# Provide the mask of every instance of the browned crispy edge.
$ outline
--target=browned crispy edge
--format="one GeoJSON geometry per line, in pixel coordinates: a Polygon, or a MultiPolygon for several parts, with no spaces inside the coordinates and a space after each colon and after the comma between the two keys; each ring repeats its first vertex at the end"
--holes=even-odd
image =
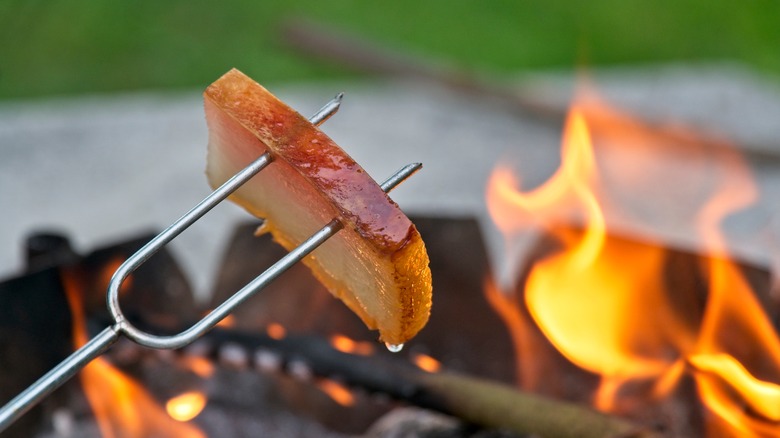
{"type": "MultiPolygon", "coordinates": [[[[412,337],[426,324],[430,311],[430,289],[420,289],[431,284],[431,276],[424,244],[413,224],[370,176],[334,142],[306,119],[274,96],[263,87],[236,69],[232,69],[208,87],[203,95],[238,123],[258,137],[269,149],[276,159],[282,159],[314,185],[341,212],[343,225],[352,227],[380,253],[390,254],[397,269],[394,281],[402,289],[399,294],[400,327],[398,333],[381,333],[383,342],[402,343],[412,337]],[[333,174],[325,176],[304,170],[322,167],[337,170],[340,174],[339,180],[333,182],[333,174]],[[317,157],[337,157],[338,161],[320,159],[313,168],[299,165],[312,162],[317,157]],[[390,218],[390,221],[378,222],[374,218],[390,218]]],[[[377,323],[362,309],[349,306],[370,328],[377,329],[377,323]]],[[[314,268],[315,275],[326,284],[331,282],[326,279],[314,268]]]]}
{"type": "Polygon", "coordinates": [[[306,119],[274,96],[259,84],[234,68],[225,74],[206,89],[205,95],[237,122],[253,133],[268,146],[275,159],[281,159],[286,161],[316,187],[340,212],[345,226],[351,226],[380,252],[392,254],[405,245],[410,235],[416,232],[411,222],[370,176],[331,139],[306,119]]]}

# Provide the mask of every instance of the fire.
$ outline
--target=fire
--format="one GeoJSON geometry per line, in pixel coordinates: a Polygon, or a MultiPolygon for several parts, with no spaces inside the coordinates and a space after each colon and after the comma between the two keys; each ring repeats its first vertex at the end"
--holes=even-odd
{"type": "Polygon", "coordinates": [[[204,357],[196,356],[185,356],[180,360],[181,365],[200,377],[205,379],[210,377],[214,374],[215,370],[214,362],[204,357]]]}
{"type": "MultiPolygon", "coordinates": [[[[590,103],[573,105],[564,129],[561,168],[543,185],[529,192],[520,191],[518,179],[507,167],[499,166],[488,181],[487,204],[492,218],[510,241],[541,227],[555,244],[555,250],[533,261],[523,286],[522,307],[489,283],[485,295],[511,330],[520,359],[530,356],[521,351],[528,342],[526,311],[535,325],[563,356],[582,369],[601,376],[601,385],[593,395],[593,405],[604,411],[621,412],[622,389],[630,382],[650,382],[649,401],[669,396],[684,376],[694,378],[704,406],[721,421],[717,427],[744,436],[763,436],[780,434],[780,378],[780,341],[769,318],[737,266],[729,257],[719,226],[725,216],[749,205],[757,195],[745,163],[731,150],[718,148],[707,155],[717,162],[721,172],[704,172],[705,182],[693,182],[696,194],[706,193],[708,198],[684,205],[697,208],[691,227],[699,232],[711,257],[702,274],[708,278],[710,287],[705,308],[693,309],[689,301],[682,305],[680,295],[692,292],[669,290],[665,274],[669,267],[668,251],[660,245],[617,238],[607,233],[612,223],[623,223],[634,214],[621,211],[621,196],[632,192],[634,198],[645,196],[641,187],[661,178],[641,172],[656,169],[650,159],[653,144],[661,144],[654,150],[689,155],[695,171],[707,166],[695,152],[702,148],[693,135],[660,133],[607,108],[590,103]],[[619,165],[605,155],[620,155],[632,148],[642,158],[619,165]],[[686,144],[676,150],[667,146],[671,138],[686,144]],[[622,141],[623,150],[614,149],[622,141]]],[[[519,364],[518,376],[528,378],[527,365],[519,364]]],[[[525,387],[534,387],[534,382],[520,382],[525,387]]]]}
{"type": "MultiPolygon", "coordinates": [[[[100,280],[101,284],[108,285],[111,279],[114,274],[124,262],[124,258],[117,256],[107,262],[100,273],[100,280]]],[[[129,290],[132,286],[134,276],[131,273],[120,286],[119,292],[122,294],[129,290]]]]}
{"type": "MultiPolygon", "coordinates": [[[[139,438],[151,436],[165,437],[206,438],[198,428],[190,424],[180,423],[172,419],[150,394],[138,383],[123,374],[102,358],[98,358],[87,365],[79,374],[85,394],[92,408],[102,436],[106,438],[139,438]]],[[[64,272],[63,279],[73,318],[74,345],[79,347],[88,341],[82,297],[80,292],[83,288],[76,274],[72,272],[64,272]]]]}
{"type": "Polygon", "coordinates": [[[337,403],[346,407],[353,406],[355,403],[355,396],[347,387],[333,380],[325,379],[317,383],[318,387],[326,394],[337,403]]]}
{"type": "Polygon", "coordinates": [[[373,354],[374,350],[374,346],[368,342],[355,341],[343,335],[336,334],[331,337],[330,342],[334,349],[342,352],[351,354],[367,356],[373,354]]]}
{"type": "Polygon", "coordinates": [[[500,288],[489,275],[485,280],[483,287],[487,301],[506,325],[515,347],[516,382],[525,390],[532,391],[538,390],[547,377],[544,377],[549,371],[544,355],[540,353],[533,336],[531,328],[533,322],[530,316],[517,303],[522,300],[517,297],[515,293],[510,294],[500,288]],[[521,360],[526,357],[534,357],[536,360],[521,360]]]}
{"type": "Polygon", "coordinates": [[[428,355],[420,353],[413,355],[412,361],[421,369],[428,372],[433,373],[438,372],[441,368],[441,364],[439,361],[428,355]]]}
{"type": "Polygon", "coordinates": [[[202,411],[206,404],[207,399],[203,393],[195,391],[184,393],[170,399],[166,404],[166,410],[171,418],[181,422],[186,422],[196,417],[202,411]]]}
{"type": "Polygon", "coordinates": [[[723,379],[725,383],[732,387],[750,407],[754,412],[771,421],[780,421],[780,385],[759,380],[750,374],[744,366],[733,357],[727,354],[721,353],[709,355],[691,355],[688,360],[698,373],[704,373],[698,377],[707,379],[707,386],[711,386],[713,382],[712,377],[723,379]]]}

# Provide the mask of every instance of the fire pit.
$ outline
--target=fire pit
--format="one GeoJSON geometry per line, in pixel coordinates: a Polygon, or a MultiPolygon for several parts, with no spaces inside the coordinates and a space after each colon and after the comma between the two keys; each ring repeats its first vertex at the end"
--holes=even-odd
{"type": "MultiPolygon", "coordinates": [[[[130,385],[133,400],[145,399],[154,405],[144,426],[140,434],[249,436],[256,433],[328,435],[379,433],[398,406],[416,405],[454,415],[458,420],[436,418],[434,428],[450,427],[466,435],[476,433],[471,424],[490,429],[510,426],[499,420],[474,416],[458,402],[441,400],[461,386],[485,379],[555,399],[546,411],[537,405],[526,425],[542,420],[541,412],[563,412],[575,402],[578,423],[613,421],[639,433],[657,433],[667,436],[773,435],[777,419],[773,409],[777,378],[775,311],[770,270],[755,265],[755,252],[730,253],[735,246],[718,228],[725,215],[747,205],[753,187],[747,165],[773,166],[753,154],[746,165],[723,141],[625,118],[591,102],[581,103],[580,112],[569,120],[564,138],[566,152],[559,171],[543,184],[538,175],[530,178],[537,189],[524,193],[508,167],[491,176],[489,210],[508,237],[507,254],[491,258],[499,279],[494,281],[482,237],[487,221],[416,217],[431,254],[436,297],[430,326],[400,356],[384,352],[355,319],[298,267],[235,313],[232,321],[183,351],[152,353],[124,343],[99,362],[104,374],[142,382],[142,386],[130,385]],[[459,380],[447,380],[446,392],[435,386],[454,372],[459,380]]],[[[102,302],[106,277],[119,263],[113,256],[84,269],[87,258],[50,235],[60,250],[32,251],[28,272],[4,283],[7,291],[24,283],[39,285],[45,301],[64,304],[66,295],[80,297],[84,304],[64,313],[45,309],[35,318],[74,329],[57,341],[39,333],[30,343],[50,342],[19,370],[37,376],[70,349],[71,336],[89,338],[83,327],[104,327],[107,321],[102,302]]],[[[178,267],[161,276],[178,280],[141,290],[141,270],[122,294],[139,325],[163,334],[182,329],[210,305],[198,305],[178,267]],[[147,302],[140,291],[156,298],[147,302]]],[[[97,430],[96,424],[85,401],[94,390],[74,384],[65,388],[21,427],[24,435],[59,436],[97,430]]],[[[238,228],[221,265],[212,303],[218,303],[280,256],[268,241],[248,237],[254,225],[238,228]]],[[[114,401],[96,403],[116,412],[114,401]]],[[[511,391],[522,400],[528,393],[511,391]]],[[[422,193],[436,184],[428,180],[422,193]]]]}
{"type": "MultiPolygon", "coordinates": [[[[430,254],[441,285],[449,285],[450,295],[417,343],[399,356],[390,354],[367,333],[358,319],[327,293],[301,265],[295,268],[236,313],[227,324],[190,347],[174,354],[144,350],[127,341],[86,369],[80,380],[102,427],[115,428],[114,434],[132,436],[194,434],[192,426],[176,423],[167,416],[197,417],[193,421],[209,435],[224,433],[228,423],[233,436],[254,436],[259,430],[288,434],[296,429],[311,434],[323,433],[329,425],[332,434],[361,432],[397,404],[392,397],[425,404],[425,395],[402,387],[420,385],[418,374],[438,372],[441,368],[504,382],[513,382],[511,342],[501,322],[495,318],[481,294],[468,293],[479,289],[489,270],[477,223],[471,220],[417,218],[416,222],[431,244],[430,254]],[[469,318],[477,327],[452,327],[451,320],[469,318]],[[139,425],[130,425],[137,416],[147,419],[139,425]],[[454,254],[465,252],[472,254],[467,260],[454,254]],[[167,401],[167,414],[161,405],[167,401]]],[[[60,243],[30,260],[32,271],[2,284],[4,298],[13,293],[51,295],[50,303],[59,303],[67,294],[72,305],[44,309],[61,311],[60,328],[72,319],[78,343],[86,341],[86,326],[102,327],[109,318],[101,302],[108,273],[151,235],[94,251],[83,257],[74,253],[63,237],[36,235],[29,240],[31,245],[46,239],[60,243]],[[53,278],[50,287],[37,289],[40,271],[53,278]]],[[[158,330],[172,330],[198,316],[188,286],[170,255],[164,252],[134,274],[121,296],[138,323],[153,326],[158,330]]],[[[284,252],[267,238],[251,238],[256,223],[239,228],[225,256],[214,302],[284,252]]],[[[97,427],[77,385],[73,383],[44,406],[50,416],[36,415],[39,424],[25,425],[24,436],[38,429],[40,436],[83,435],[97,427]]],[[[45,368],[64,356],[72,341],[65,336],[60,340],[40,339],[32,346],[59,344],[58,354],[33,358],[45,368]]],[[[8,378],[15,386],[8,393],[32,380],[28,378],[8,378]]],[[[25,308],[27,303],[12,303],[3,309],[25,308]]]]}

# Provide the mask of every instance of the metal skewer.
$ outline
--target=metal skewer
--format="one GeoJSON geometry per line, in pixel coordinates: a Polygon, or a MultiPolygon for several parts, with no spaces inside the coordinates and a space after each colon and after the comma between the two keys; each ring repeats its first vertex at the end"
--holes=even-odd
{"type": "MultiPolygon", "coordinates": [[[[158,349],[175,349],[188,345],[211,329],[238,306],[276,279],[280,275],[338,232],[343,226],[338,219],[334,219],[294,249],[191,327],[176,335],[166,336],[153,335],[138,329],[128,322],[119,305],[119,289],[126,278],[154,254],[272,162],[272,156],[267,152],[232,177],[125,261],[112,276],[107,290],[107,305],[114,322],[112,326],[106,328],[0,409],[0,433],[48,395],[72,377],[94,359],[101,355],[123,335],[140,345],[158,349]]],[[[380,185],[383,191],[389,192],[423,166],[419,162],[404,166],[380,185]]],[[[341,92],[308,120],[318,127],[338,111],[343,96],[341,92]]]]}

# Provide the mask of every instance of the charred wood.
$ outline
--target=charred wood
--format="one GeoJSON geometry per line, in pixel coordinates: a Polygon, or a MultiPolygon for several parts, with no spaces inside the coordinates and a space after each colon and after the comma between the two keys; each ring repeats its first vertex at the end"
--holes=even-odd
{"type": "MultiPolygon", "coordinates": [[[[452,370],[513,384],[516,378],[512,343],[506,327],[486,301],[483,292],[484,283],[491,271],[480,227],[476,219],[411,216],[426,244],[434,286],[434,302],[429,322],[402,355],[412,350],[430,355],[449,366],[452,370]],[[453,324],[453,321],[463,321],[469,324],[453,324]]],[[[331,295],[313,276],[305,266],[299,264],[292,268],[260,293],[250,299],[234,312],[235,329],[262,334],[271,324],[281,325],[290,333],[316,333],[326,338],[341,335],[382,348],[376,341],[376,334],[366,329],[364,324],[342,303],[331,295]]],[[[212,306],[218,305],[282,256],[285,251],[267,235],[254,238],[255,222],[237,227],[222,263],[212,306]]]]}
{"type": "Polygon", "coordinates": [[[385,394],[406,403],[447,414],[488,429],[503,429],[524,434],[535,434],[542,437],[605,437],[654,436],[653,432],[641,426],[619,418],[606,415],[582,406],[519,391],[512,387],[496,382],[451,372],[431,373],[421,370],[408,362],[395,358],[388,353],[366,356],[340,352],[318,336],[289,336],[278,340],[265,336],[215,328],[204,340],[210,343],[211,349],[202,351],[218,362],[222,348],[241,346],[248,351],[244,356],[256,358],[254,365],[259,369],[267,369],[257,358],[272,354],[282,371],[297,374],[299,378],[322,377],[337,380],[347,385],[371,392],[385,394]],[[300,366],[305,366],[307,373],[300,373],[300,366]]]}

